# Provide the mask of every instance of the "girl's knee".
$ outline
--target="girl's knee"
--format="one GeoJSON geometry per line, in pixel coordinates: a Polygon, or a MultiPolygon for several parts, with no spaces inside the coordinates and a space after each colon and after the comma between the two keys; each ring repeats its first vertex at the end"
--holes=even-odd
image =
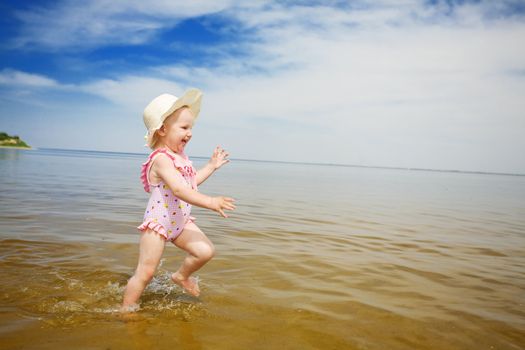
{"type": "Polygon", "coordinates": [[[149,283],[154,276],[155,272],[156,272],[156,268],[151,266],[142,266],[137,269],[136,274],[137,278],[141,280],[142,282],[149,283]]]}
{"type": "Polygon", "coordinates": [[[215,255],[215,247],[211,244],[204,243],[206,244],[201,244],[198,248],[195,255],[196,255],[199,260],[204,261],[208,261],[212,259],[215,255]]]}

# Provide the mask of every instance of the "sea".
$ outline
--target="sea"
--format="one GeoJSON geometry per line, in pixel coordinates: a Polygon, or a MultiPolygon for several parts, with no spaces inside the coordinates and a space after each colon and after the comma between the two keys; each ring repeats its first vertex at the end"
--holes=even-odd
{"type": "MultiPolygon", "coordinates": [[[[137,264],[140,225],[148,198],[139,180],[140,168],[148,155],[138,154],[41,148],[33,150],[0,149],[0,349],[326,349],[525,349],[525,176],[514,175],[256,161],[233,159],[198,188],[203,194],[235,197],[237,209],[226,219],[209,210],[194,207],[195,222],[216,246],[216,257],[197,272],[202,293],[195,299],[170,281],[170,274],[178,268],[186,253],[168,242],[158,271],[142,297],[139,311],[126,314],[118,312],[124,289],[137,264]]],[[[193,157],[196,169],[206,164],[206,158],[193,157]]]]}

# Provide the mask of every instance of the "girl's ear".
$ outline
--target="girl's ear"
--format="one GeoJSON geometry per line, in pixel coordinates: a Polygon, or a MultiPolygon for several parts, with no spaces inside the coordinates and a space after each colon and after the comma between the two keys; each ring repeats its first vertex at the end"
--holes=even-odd
{"type": "Polygon", "coordinates": [[[165,136],[166,134],[165,125],[163,124],[157,131],[157,133],[161,136],[165,136]]]}

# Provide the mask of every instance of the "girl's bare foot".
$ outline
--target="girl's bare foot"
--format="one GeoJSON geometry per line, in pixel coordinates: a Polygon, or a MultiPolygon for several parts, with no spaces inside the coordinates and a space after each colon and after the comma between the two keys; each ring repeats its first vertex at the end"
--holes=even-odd
{"type": "Polygon", "coordinates": [[[198,281],[196,278],[192,277],[185,279],[183,279],[181,275],[176,272],[177,273],[173,273],[171,277],[174,283],[175,283],[181,287],[186,291],[193,296],[198,297],[200,294],[200,290],[198,285],[198,281]]]}
{"type": "Polygon", "coordinates": [[[138,310],[139,312],[140,307],[137,303],[133,305],[129,306],[122,306],[119,310],[119,316],[122,321],[126,322],[139,321],[142,319],[137,313],[138,310]]]}

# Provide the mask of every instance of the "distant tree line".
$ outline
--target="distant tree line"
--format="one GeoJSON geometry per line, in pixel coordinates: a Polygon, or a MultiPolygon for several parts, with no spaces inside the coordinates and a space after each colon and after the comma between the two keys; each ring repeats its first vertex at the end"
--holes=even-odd
{"type": "Polygon", "coordinates": [[[31,148],[25,142],[21,140],[19,136],[11,136],[4,132],[0,132],[0,146],[17,147],[22,147],[31,148]]]}

